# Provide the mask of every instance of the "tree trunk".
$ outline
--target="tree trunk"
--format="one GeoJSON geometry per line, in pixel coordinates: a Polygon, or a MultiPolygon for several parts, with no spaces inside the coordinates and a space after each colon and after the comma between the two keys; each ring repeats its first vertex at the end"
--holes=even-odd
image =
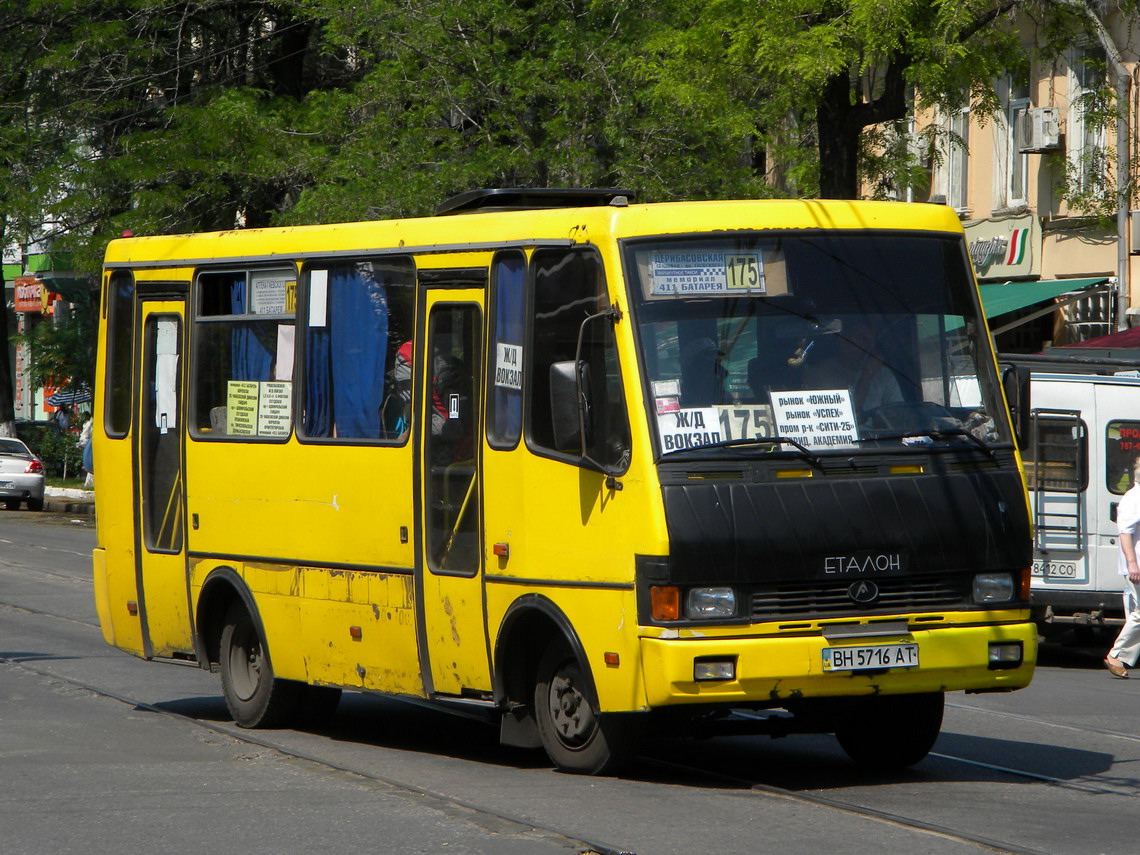
{"type": "Polygon", "coordinates": [[[817,123],[819,162],[819,189],[821,198],[834,199],[858,199],[859,193],[858,158],[861,127],[856,118],[849,75],[845,72],[831,77],[825,86],[817,112],[817,123]]]}
{"type": "MultiPolygon", "coordinates": [[[[14,394],[12,368],[9,351],[8,324],[9,320],[5,288],[6,284],[0,264],[0,436],[15,436],[14,394]]],[[[0,248],[6,245],[7,237],[3,219],[0,217],[0,248]]]]}

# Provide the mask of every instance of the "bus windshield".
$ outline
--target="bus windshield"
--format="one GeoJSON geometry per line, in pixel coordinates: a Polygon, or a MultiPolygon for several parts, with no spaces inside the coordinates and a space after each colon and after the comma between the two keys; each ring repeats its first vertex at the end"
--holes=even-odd
{"type": "Polygon", "coordinates": [[[756,233],[629,241],[625,247],[625,261],[645,378],[649,415],[661,454],[714,446],[757,444],[765,450],[780,446],[773,438],[784,438],[812,454],[873,448],[988,447],[1010,441],[1010,432],[961,236],[908,232],[756,233]]]}

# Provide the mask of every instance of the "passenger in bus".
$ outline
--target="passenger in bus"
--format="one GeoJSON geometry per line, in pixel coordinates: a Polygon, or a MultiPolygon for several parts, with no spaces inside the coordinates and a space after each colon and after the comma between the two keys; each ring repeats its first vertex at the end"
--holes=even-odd
{"type": "Polygon", "coordinates": [[[1118,572],[1124,577],[1123,602],[1125,622],[1104,661],[1108,670],[1116,677],[1127,678],[1129,668],[1135,667],[1140,651],[1140,562],[1137,557],[1137,541],[1140,536],[1140,456],[1132,466],[1132,486],[1123,496],[1117,508],[1118,542],[1118,572]]]}
{"type": "Polygon", "coordinates": [[[411,411],[412,383],[412,350],[413,344],[410,340],[404,342],[398,349],[393,366],[387,373],[385,381],[385,397],[381,407],[381,422],[387,436],[403,439],[409,430],[411,411]]]}

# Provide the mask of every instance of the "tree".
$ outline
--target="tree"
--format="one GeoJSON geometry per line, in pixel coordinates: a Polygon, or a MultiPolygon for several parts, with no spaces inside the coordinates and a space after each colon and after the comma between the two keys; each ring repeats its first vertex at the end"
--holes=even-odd
{"type": "Polygon", "coordinates": [[[999,105],[993,82],[1027,57],[1015,20],[1030,21],[1041,53],[1047,56],[1090,33],[1089,10],[1074,0],[935,0],[919,3],[903,0],[780,0],[758,4],[747,0],[695,0],[674,17],[673,31],[657,40],[665,47],[657,78],[661,85],[697,86],[742,105],[761,144],[790,165],[788,190],[801,195],[857,199],[862,181],[876,182],[881,176],[868,172],[868,165],[887,163],[880,157],[869,157],[868,142],[883,140],[866,130],[904,119],[912,108],[907,95],[913,92],[918,105],[956,109],[969,102],[977,115],[991,115],[999,105]]]}
{"type": "MultiPolygon", "coordinates": [[[[57,94],[38,71],[37,64],[42,45],[50,42],[63,27],[71,27],[66,15],[55,16],[56,9],[43,9],[42,4],[0,1],[0,33],[6,48],[0,56],[0,248],[24,239],[40,224],[45,194],[50,194],[53,185],[52,166],[67,137],[62,137],[49,105],[57,94]]],[[[8,342],[8,314],[6,301],[0,299],[0,436],[14,436],[14,394],[8,342]]]]}
{"type": "Polygon", "coordinates": [[[283,218],[292,222],[430,213],[443,197],[479,186],[614,186],[631,188],[647,199],[766,194],[769,188],[755,172],[739,168],[735,150],[724,156],[720,121],[705,121],[712,112],[697,98],[658,99],[643,74],[643,49],[660,25],[661,13],[654,4],[632,4],[624,0],[471,0],[461,4],[440,0],[366,0],[349,6],[332,0],[311,0],[310,7],[327,21],[327,32],[333,48],[353,57],[362,77],[342,92],[322,94],[342,141],[314,173],[317,180],[283,218]]]}

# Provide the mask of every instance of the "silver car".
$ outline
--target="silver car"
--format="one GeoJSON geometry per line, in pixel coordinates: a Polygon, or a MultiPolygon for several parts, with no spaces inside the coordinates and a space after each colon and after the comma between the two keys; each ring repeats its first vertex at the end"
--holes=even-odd
{"type": "Polygon", "coordinates": [[[0,437],[0,498],[8,510],[17,510],[21,501],[25,501],[30,511],[39,511],[43,509],[45,484],[42,461],[19,439],[15,438],[0,437]]]}

